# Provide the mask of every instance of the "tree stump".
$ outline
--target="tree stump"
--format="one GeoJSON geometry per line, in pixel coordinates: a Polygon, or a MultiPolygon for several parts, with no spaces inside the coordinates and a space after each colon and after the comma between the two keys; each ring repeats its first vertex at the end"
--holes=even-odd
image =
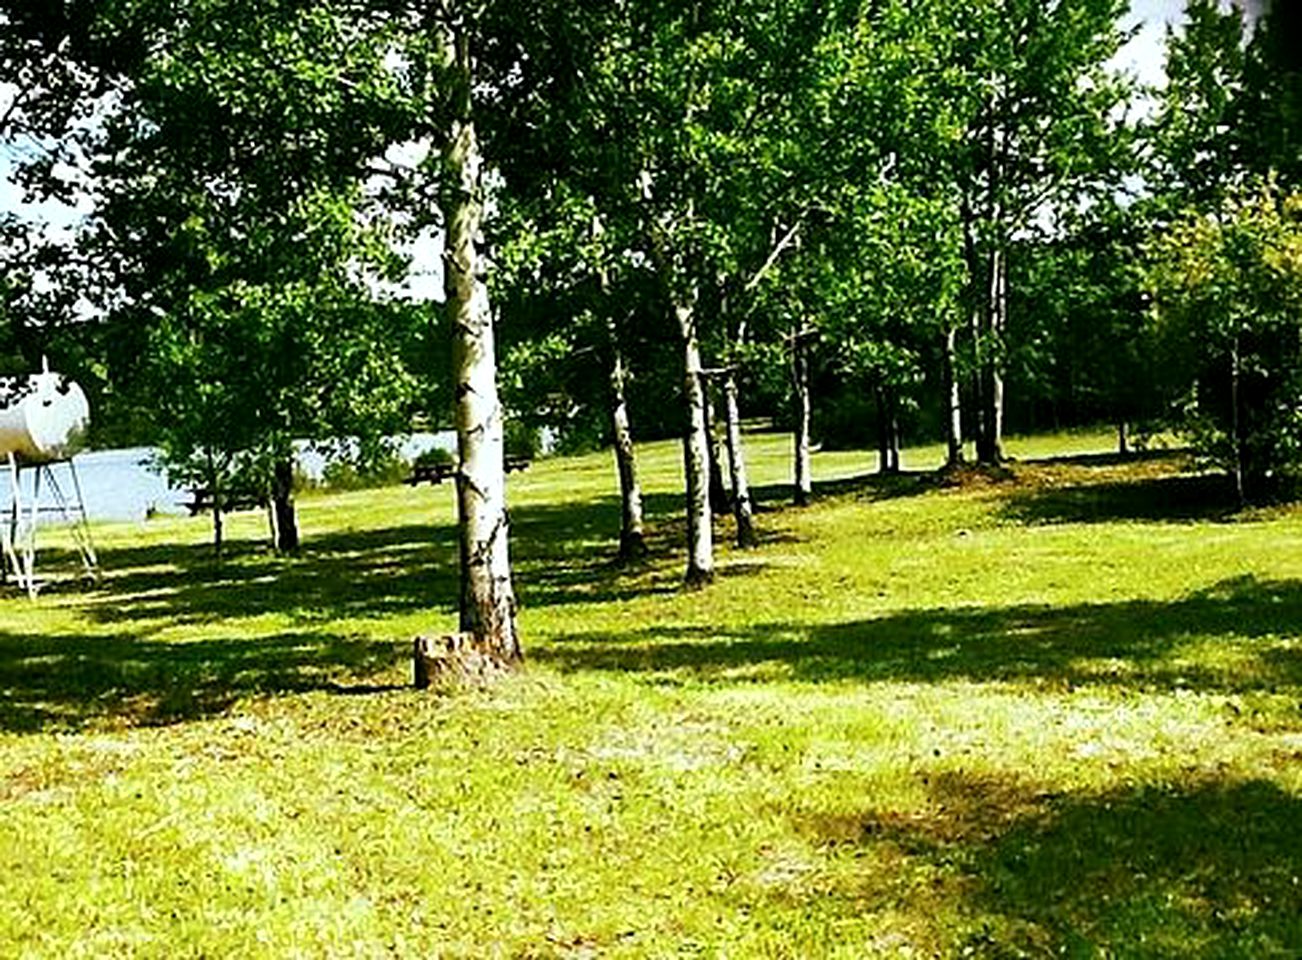
{"type": "Polygon", "coordinates": [[[417,689],[427,689],[432,686],[442,688],[452,686],[482,686],[506,674],[511,667],[483,644],[476,641],[473,633],[463,632],[438,636],[417,636],[414,640],[413,654],[414,684],[417,689]]]}

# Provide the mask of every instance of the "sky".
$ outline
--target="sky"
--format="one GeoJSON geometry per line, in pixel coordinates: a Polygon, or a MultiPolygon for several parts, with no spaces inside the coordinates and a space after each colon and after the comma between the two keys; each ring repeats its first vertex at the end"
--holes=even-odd
{"type": "MultiPolygon", "coordinates": [[[[1142,83],[1156,84],[1162,81],[1162,46],[1167,24],[1179,21],[1184,0],[1132,0],[1127,26],[1138,25],[1139,29],[1133,40],[1123,49],[1114,62],[1117,68],[1133,72],[1142,83]]],[[[55,203],[32,205],[24,202],[20,191],[8,179],[13,163],[12,147],[0,143],[0,213],[13,212],[30,219],[47,223],[57,228],[66,227],[76,221],[81,214],[78,210],[55,203]]],[[[7,106],[13,90],[0,83],[0,112],[7,106]]]]}
{"type": "Polygon", "coordinates": [[[1163,80],[1163,46],[1167,25],[1177,23],[1181,18],[1185,0],[1131,0],[1130,14],[1126,22],[1127,26],[1139,25],[1139,31],[1129,44],[1121,51],[1115,62],[1117,66],[1134,72],[1142,83],[1156,85],[1163,80]]]}

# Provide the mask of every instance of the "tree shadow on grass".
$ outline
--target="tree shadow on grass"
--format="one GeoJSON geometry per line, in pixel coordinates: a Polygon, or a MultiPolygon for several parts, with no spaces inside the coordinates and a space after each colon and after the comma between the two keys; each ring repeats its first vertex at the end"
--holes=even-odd
{"type": "MultiPolygon", "coordinates": [[[[378,619],[428,610],[431,630],[454,629],[458,586],[456,531],[451,525],[403,524],[383,528],[307,536],[300,556],[279,558],[257,540],[230,541],[224,561],[216,562],[208,544],[109,547],[101,551],[104,582],[79,601],[94,622],[130,628],[130,637],[77,634],[22,636],[0,630],[0,729],[37,730],[49,726],[79,726],[100,718],[132,724],[173,722],[219,713],[242,696],[256,692],[345,691],[332,677],[338,674],[362,681],[406,656],[393,643],[331,632],[334,622],[378,619]],[[231,639],[163,642],[163,628],[223,625],[265,615],[285,617],[291,629],[271,638],[231,639]]],[[[680,574],[655,562],[625,571],[610,564],[619,521],[617,498],[577,504],[525,506],[513,514],[519,536],[513,556],[526,604],[608,603],[679,590],[680,574]]],[[[42,554],[50,565],[75,568],[75,555],[54,550],[42,554]]]]}
{"type": "MultiPolygon", "coordinates": [[[[102,551],[103,589],[86,597],[87,609],[104,623],[163,621],[182,624],[210,623],[232,618],[284,613],[298,622],[319,622],[350,618],[377,618],[428,610],[432,621],[448,622],[455,613],[458,591],[456,530],[452,525],[409,523],[374,529],[305,536],[303,550],[295,557],[275,557],[257,540],[230,542],[225,560],[217,562],[206,544],[108,548],[102,551]]],[[[620,519],[617,499],[562,505],[529,505],[513,511],[513,558],[522,601],[532,605],[614,602],[677,588],[647,569],[619,570],[611,564],[620,519]]]]}
{"type": "Polygon", "coordinates": [[[1119,467],[1132,468],[1143,465],[1164,464],[1177,471],[1189,462],[1190,454],[1186,448],[1154,448],[1143,450],[1132,450],[1124,454],[1115,451],[1032,458],[1015,462],[1031,464],[1072,466],[1101,468],[1106,467],[1119,467]]]}
{"type": "Polygon", "coordinates": [[[1234,692],[1302,685],[1302,650],[1289,640],[1302,632],[1302,581],[1227,580],[1173,602],[1138,601],[1065,606],[1025,605],[995,608],[915,610],[849,623],[811,624],[797,621],[740,626],[652,626],[612,637],[609,633],[574,636],[535,648],[532,658],[566,671],[601,670],[658,674],[661,679],[731,682],[788,678],[806,681],[1036,681],[1068,686],[1100,683],[1234,692]],[[1219,657],[1181,654],[1186,640],[1217,640],[1219,657]]]}
{"type": "Polygon", "coordinates": [[[136,622],[158,619],[185,625],[267,614],[288,614],[303,621],[393,615],[420,605],[433,608],[456,595],[455,548],[447,531],[432,526],[410,525],[308,538],[299,556],[277,557],[256,541],[235,541],[221,562],[215,561],[207,544],[114,548],[102,551],[103,590],[87,599],[90,612],[103,623],[136,622]]]}
{"type": "Polygon", "coordinates": [[[261,693],[292,693],[312,690],[347,691],[340,679],[371,675],[392,665],[398,656],[393,644],[317,631],[285,633],[270,637],[236,638],[170,643],[136,637],[77,635],[29,636],[0,631],[0,675],[5,694],[0,703],[0,729],[17,732],[35,732],[48,728],[79,728],[91,722],[109,720],[131,726],[168,724],[219,714],[241,697],[261,693]]]}
{"type": "MultiPolygon", "coordinates": [[[[814,498],[853,496],[868,501],[877,502],[921,495],[944,485],[944,476],[938,471],[907,470],[892,474],[872,472],[831,479],[814,481],[812,488],[814,498]]],[[[752,488],[752,495],[755,501],[766,509],[779,509],[792,503],[793,486],[788,483],[758,485],[752,488]]]]}
{"type": "Polygon", "coordinates": [[[1179,522],[1217,521],[1231,518],[1239,509],[1232,485],[1226,477],[1218,475],[1172,475],[1125,481],[1037,487],[1013,492],[1001,512],[1005,518],[1024,523],[1040,524],[1047,523],[1179,522]]]}
{"type": "MultiPolygon", "coordinates": [[[[922,776],[930,798],[920,811],[869,810],[841,815],[799,814],[792,818],[796,827],[818,845],[885,845],[901,852],[909,864],[924,864],[962,899],[971,923],[955,953],[976,956],[1126,956],[1164,958],[1236,958],[1297,957],[1302,949],[1302,853],[1297,824],[1302,823],[1302,800],[1271,782],[1197,779],[1185,783],[1126,786],[1089,794],[1054,794],[1017,780],[945,771],[922,776]]],[[[908,870],[886,883],[908,884],[908,870]]]]}

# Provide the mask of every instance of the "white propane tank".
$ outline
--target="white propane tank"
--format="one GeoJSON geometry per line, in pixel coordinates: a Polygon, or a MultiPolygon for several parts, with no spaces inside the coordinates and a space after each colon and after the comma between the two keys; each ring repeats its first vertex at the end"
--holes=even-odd
{"type": "Polygon", "coordinates": [[[21,463],[42,463],[67,459],[81,448],[89,421],[89,405],[84,393],[76,383],[48,370],[23,379],[0,378],[0,463],[12,453],[21,463]]]}

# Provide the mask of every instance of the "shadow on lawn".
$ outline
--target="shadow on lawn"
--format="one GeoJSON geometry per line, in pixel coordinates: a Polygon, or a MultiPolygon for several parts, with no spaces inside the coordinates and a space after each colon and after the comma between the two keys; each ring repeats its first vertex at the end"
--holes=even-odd
{"type": "MultiPolygon", "coordinates": [[[[457,582],[455,530],[450,526],[412,524],[307,537],[300,557],[276,557],[257,541],[232,541],[225,560],[217,564],[207,543],[102,549],[103,585],[81,601],[91,619],[130,630],[130,636],[82,634],[21,635],[0,631],[0,729],[24,731],[110,719],[129,724],[166,723],[211,716],[251,692],[290,693],[318,689],[343,693],[335,678],[361,683],[408,658],[401,644],[332,632],[330,624],[343,619],[375,619],[428,610],[430,631],[454,629],[457,582]],[[264,615],[288,617],[290,629],[271,637],[241,638],[237,621],[264,615]],[[168,642],[157,639],[162,628],[217,624],[223,638],[168,642]]],[[[610,539],[619,527],[618,501],[525,508],[513,517],[519,539],[514,553],[524,602],[536,605],[616,601],[678,586],[645,569],[622,571],[612,568],[610,539]]],[[[72,567],[74,558],[46,551],[47,565],[72,567]]]]}
{"type": "MultiPolygon", "coordinates": [[[[106,623],[165,621],[189,625],[266,614],[287,614],[302,622],[381,617],[426,610],[450,629],[458,595],[456,530],[451,525],[403,524],[383,528],[315,535],[307,528],[301,553],[293,558],[275,557],[260,540],[228,543],[226,560],[216,563],[207,544],[114,548],[101,551],[104,588],[87,600],[92,615],[106,623]]],[[[512,511],[513,555],[522,602],[538,606],[580,602],[613,602],[677,586],[655,582],[640,570],[620,571],[611,565],[619,522],[619,501],[613,499],[566,505],[531,505],[512,511]]]]}
{"type": "MultiPolygon", "coordinates": [[[[941,472],[912,470],[891,474],[872,472],[828,480],[814,481],[813,496],[815,500],[824,497],[855,495],[860,499],[880,501],[920,495],[944,485],[944,478],[941,472]]],[[[779,509],[792,503],[793,487],[790,483],[764,484],[751,489],[755,501],[767,510],[779,509]]]]}
{"type": "Polygon", "coordinates": [[[1149,685],[1234,692],[1302,685],[1302,649],[1278,642],[1277,637],[1295,637],[1302,626],[1302,582],[1242,578],[1223,582],[1174,602],[1135,601],[1057,607],[1032,605],[997,608],[915,610],[857,622],[823,625],[794,622],[735,627],[649,627],[614,637],[608,634],[581,635],[536,649],[532,658],[566,670],[605,670],[679,674],[701,680],[787,677],[811,681],[1036,680],[1068,685],[1099,683],[1149,685]],[[1250,659],[1219,666],[1217,658],[1178,659],[1179,645],[1187,637],[1212,639],[1250,659]]]}
{"type": "Polygon", "coordinates": [[[275,556],[259,541],[238,541],[228,544],[225,560],[217,563],[208,544],[170,545],[105,549],[100,558],[104,576],[103,590],[89,600],[92,614],[105,623],[165,619],[172,623],[189,624],[283,612],[305,619],[381,616],[403,612],[419,604],[429,608],[454,602],[456,586],[455,547],[451,529],[420,524],[306,537],[301,555],[289,558],[275,556]]]}
{"type": "Polygon", "coordinates": [[[394,645],[360,638],[326,634],[318,630],[251,639],[231,638],[173,643],[130,637],[74,635],[29,636],[0,631],[0,674],[6,693],[0,704],[0,729],[17,732],[34,732],[50,726],[76,728],[96,719],[113,719],[129,725],[164,724],[219,714],[240,697],[261,692],[282,693],[321,690],[348,692],[333,681],[336,676],[373,674],[395,660],[394,645]]]}
{"type": "Polygon", "coordinates": [[[1168,475],[1137,480],[1038,487],[1013,492],[1001,512],[1006,518],[1026,523],[1105,523],[1121,521],[1163,522],[1224,521],[1239,510],[1231,482],[1222,475],[1168,475]]]}
{"type": "MultiPolygon", "coordinates": [[[[796,827],[820,845],[891,845],[912,862],[929,865],[926,874],[967,901],[978,920],[957,953],[976,956],[1074,956],[1123,955],[1170,958],[1294,957],[1302,946],[1302,849],[1296,827],[1302,820],[1302,800],[1265,781],[1209,781],[1119,788],[1095,794],[1055,795],[1019,781],[944,771],[924,777],[930,797],[922,812],[879,810],[833,816],[806,813],[793,817],[796,827]]],[[[915,878],[907,868],[884,883],[905,886],[915,878]]]]}
{"type": "MultiPolygon", "coordinates": [[[[330,623],[429,611],[429,630],[453,628],[457,587],[455,530],[449,525],[406,523],[379,529],[306,536],[302,557],[278,558],[253,541],[233,543],[228,561],[217,565],[204,543],[103,550],[104,586],[83,601],[90,616],[106,624],[129,626],[132,638],[79,635],[26,637],[0,632],[0,672],[6,692],[0,727],[32,730],[51,722],[81,723],[95,717],[120,716],[129,722],[164,722],[219,711],[244,692],[329,688],[326,673],[332,666],[361,681],[405,656],[393,644],[330,633],[330,623]],[[168,643],[153,638],[163,626],[212,624],[269,614],[288,618],[286,632],[270,639],[231,639],[168,643]]],[[[1233,689],[1299,681],[1299,650],[1261,643],[1252,648],[1255,666],[1249,674],[1176,663],[1170,656],[1182,635],[1292,636],[1302,619],[1302,588],[1296,583],[1227,582],[1176,603],[1125,603],[1056,608],[1029,606],[987,610],[919,610],[856,623],[816,626],[797,621],[731,630],[653,627],[621,636],[583,636],[530,650],[533,658],[566,669],[646,670],[712,676],[759,673],[772,666],[801,679],[1045,678],[1075,684],[1105,679],[1233,689]]],[[[522,601],[531,606],[615,602],[679,589],[677,561],[618,570],[610,564],[619,521],[617,498],[573,504],[528,505],[513,511],[515,561],[522,601]]],[[[651,504],[662,520],[654,527],[654,553],[666,558],[677,550],[677,497],[662,495],[651,504]]],[[[907,495],[929,480],[913,476],[843,480],[845,490],[864,488],[876,496],[907,495]]],[[[743,577],[763,558],[724,569],[743,577]]]]}

